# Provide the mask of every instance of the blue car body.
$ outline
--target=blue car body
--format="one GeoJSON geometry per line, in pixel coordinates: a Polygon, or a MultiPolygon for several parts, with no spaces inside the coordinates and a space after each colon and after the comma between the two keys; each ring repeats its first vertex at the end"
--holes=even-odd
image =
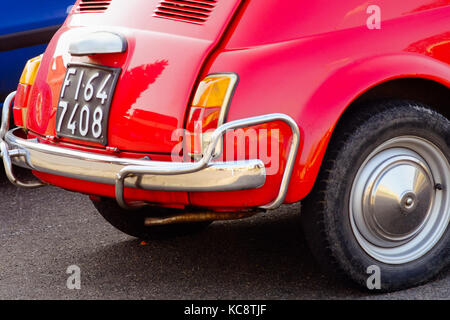
{"type": "Polygon", "coordinates": [[[0,108],[7,94],[16,89],[21,74],[26,62],[31,58],[43,53],[52,36],[63,23],[75,0],[24,0],[20,1],[3,1],[0,8],[0,108]]]}

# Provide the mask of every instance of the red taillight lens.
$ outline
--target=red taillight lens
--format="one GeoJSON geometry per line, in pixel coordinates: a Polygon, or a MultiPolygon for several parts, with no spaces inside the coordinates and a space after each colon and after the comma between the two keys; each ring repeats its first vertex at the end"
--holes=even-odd
{"type": "Polygon", "coordinates": [[[211,134],[216,128],[224,123],[229,103],[233,92],[237,83],[238,78],[236,74],[216,74],[208,76],[199,84],[190,109],[187,121],[185,139],[186,143],[185,146],[187,153],[195,158],[200,157],[209,143],[209,139],[211,134]]]}
{"type": "Polygon", "coordinates": [[[29,94],[31,90],[31,85],[27,85],[19,83],[18,85],[13,108],[13,116],[15,125],[20,127],[25,128],[26,122],[26,110],[27,110],[29,94]]]}
{"type": "Polygon", "coordinates": [[[36,77],[42,59],[42,55],[41,55],[28,61],[24,69],[18,85],[13,108],[13,114],[15,125],[26,129],[26,117],[29,98],[30,93],[36,77]]]}

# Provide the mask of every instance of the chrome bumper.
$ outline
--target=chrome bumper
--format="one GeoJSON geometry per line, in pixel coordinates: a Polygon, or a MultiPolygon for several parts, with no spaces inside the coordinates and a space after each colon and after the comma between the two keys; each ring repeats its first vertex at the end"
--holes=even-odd
{"type": "Polygon", "coordinates": [[[253,160],[226,162],[216,162],[214,152],[218,143],[227,131],[273,121],[283,121],[289,124],[293,133],[293,137],[279,193],[276,199],[269,204],[260,208],[267,209],[274,209],[283,203],[293,168],[299,143],[299,130],[297,124],[288,116],[281,114],[274,114],[244,119],[227,123],[218,128],[211,136],[211,141],[202,159],[195,163],[169,162],[123,158],[64,148],[41,143],[36,139],[22,139],[15,134],[20,128],[8,131],[10,107],[16,93],[12,92],[5,101],[2,116],[2,125],[0,131],[0,147],[7,177],[13,184],[23,187],[37,187],[45,185],[41,182],[31,183],[23,183],[15,178],[12,168],[12,164],[38,171],[61,176],[105,184],[115,185],[116,200],[122,207],[130,209],[124,198],[124,187],[151,190],[197,192],[229,191],[236,190],[254,189],[264,185],[266,178],[264,163],[260,160],[253,160]]]}

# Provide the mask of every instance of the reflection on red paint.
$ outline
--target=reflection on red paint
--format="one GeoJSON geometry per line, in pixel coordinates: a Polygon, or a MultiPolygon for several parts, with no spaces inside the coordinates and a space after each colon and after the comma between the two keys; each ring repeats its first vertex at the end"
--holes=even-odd
{"type": "MultiPolygon", "coordinates": [[[[162,60],[152,63],[153,64],[142,65],[129,70],[127,76],[129,83],[127,94],[129,100],[125,101],[128,105],[133,106],[144,91],[148,89],[150,85],[154,83],[168,65],[168,60],[162,60]]],[[[128,113],[131,117],[133,114],[133,109],[131,108],[128,113]]]]}

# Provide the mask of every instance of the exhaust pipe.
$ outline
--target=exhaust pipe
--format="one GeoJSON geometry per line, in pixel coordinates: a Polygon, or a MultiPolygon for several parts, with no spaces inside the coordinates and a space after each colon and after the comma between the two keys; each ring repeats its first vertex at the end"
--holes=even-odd
{"type": "Polygon", "coordinates": [[[166,217],[150,217],[145,219],[145,226],[156,226],[172,224],[184,223],[201,222],[214,221],[223,220],[221,221],[230,220],[235,220],[247,218],[252,216],[263,211],[259,210],[253,210],[255,211],[239,212],[210,212],[188,213],[166,217]]]}

